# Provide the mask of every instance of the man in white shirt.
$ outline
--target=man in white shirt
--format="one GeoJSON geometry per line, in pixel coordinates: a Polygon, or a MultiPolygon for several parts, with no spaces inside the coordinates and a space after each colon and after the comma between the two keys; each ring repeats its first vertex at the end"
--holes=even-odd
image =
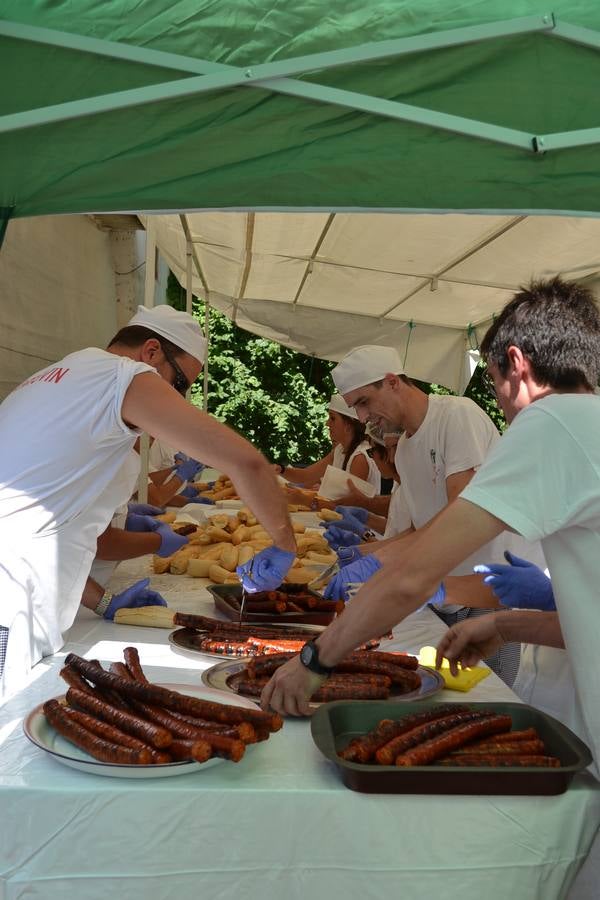
{"type": "MultiPolygon", "coordinates": [[[[530,613],[531,633],[510,633],[512,639],[527,639],[558,646],[563,639],[574,675],[580,721],[578,731],[586,737],[597,766],[600,761],[600,668],[595,664],[600,640],[600,616],[598,612],[598,584],[600,576],[600,398],[593,394],[600,375],[600,314],[590,293],[578,285],[555,279],[522,289],[495,320],[480,347],[499,400],[510,426],[459,498],[449,505],[410,547],[410,553],[390,555],[383,568],[364,587],[344,613],[316,640],[316,654],[305,654],[326,670],[364,641],[388,630],[420,605],[422,596],[430,594],[446,573],[508,527],[532,540],[541,540],[550,573],[558,615],[530,613]]],[[[281,668],[263,692],[263,703],[296,714],[307,714],[307,700],[323,677],[297,660],[281,668]]],[[[472,661],[473,646],[461,646],[458,635],[470,625],[451,629],[445,654],[453,660],[472,661]]]]}
{"type": "MultiPolygon", "coordinates": [[[[382,542],[372,555],[381,562],[385,548],[395,547],[398,552],[417,537],[418,531],[430,526],[440,512],[461,493],[500,437],[493,423],[481,408],[468,398],[451,396],[427,395],[404,374],[399,354],[391,347],[368,345],[352,350],[331,373],[334,381],[348,403],[355,408],[362,421],[369,420],[374,427],[403,430],[396,449],[395,464],[414,529],[412,534],[382,542]]],[[[512,685],[519,665],[519,644],[506,645],[486,661],[507,684],[512,685]]],[[[447,603],[435,612],[449,625],[473,615],[483,615],[488,611],[478,602],[476,610],[466,602],[460,606],[447,603]]],[[[504,561],[505,540],[502,535],[483,549],[487,559],[494,562],[504,561]]],[[[453,576],[467,576],[469,581],[480,586],[482,579],[471,572],[476,559],[467,558],[449,574],[453,576]]],[[[362,582],[359,562],[346,567],[337,579],[362,582]]],[[[483,590],[483,602],[494,609],[499,605],[489,590],[483,590]]],[[[530,547],[521,550],[531,555],[530,547]]]]}
{"type": "MultiPolygon", "coordinates": [[[[201,370],[207,344],[194,318],[164,305],[151,309],[140,308],[127,327],[117,334],[106,351],[92,347],[72,354],[27,379],[0,405],[0,627],[8,645],[0,687],[4,697],[19,687],[33,664],[63,646],[63,632],[71,626],[85,587],[84,604],[107,616],[116,604],[98,584],[91,592],[86,582],[96,550],[97,537],[106,529],[116,508],[128,500],[119,474],[140,432],[145,431],[190,455],[220,467],[234,478],[238,492],[273,537],[275,550],[254,564],[253,577],[259,587],[281,581],[293,559],[295,541],[285,502],[269,463],[242,437],[186,401],[184,395],[201,370]]],[[[254,587],[251,577],[246,577],[246,587],[254,587]]]]}

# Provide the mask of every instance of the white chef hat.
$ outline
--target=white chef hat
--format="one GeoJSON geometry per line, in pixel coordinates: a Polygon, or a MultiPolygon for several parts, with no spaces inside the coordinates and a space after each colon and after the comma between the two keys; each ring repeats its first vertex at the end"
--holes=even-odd
{"type": "Polygon", "coordinates": [[[358,419],[358,415],[353,408],[348,406],[341,395],[335,392],[330,399],[329,409],[353,419],[358,419]]]}
{"type": "Polygon", "coordinates": [[[138,306],[137,312],[129,322],[128,326],[142,326],[165,338],[203,364],[206,357],[207,341],[198,322],[186,312],[178,311],[166,303],[152,308],[138,306]]]}
{"type": "Polygon", "coordinates": [[[359,387],[371,384],[384,378],[387,373],[404,374],[404,369],[398,352],[393,347],[374,345],[363,345],[354,349],[341,360],[331,373],[335,385],[341,394],[345,394],[359,387]]]}

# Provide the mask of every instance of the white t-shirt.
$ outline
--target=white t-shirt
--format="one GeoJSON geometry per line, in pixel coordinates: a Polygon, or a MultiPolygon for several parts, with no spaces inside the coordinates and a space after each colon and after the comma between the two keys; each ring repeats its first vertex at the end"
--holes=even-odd
{"type": "Polygon", "coordinates": [[[175,464],[174,456],[177,451],[155,438],[150,447],[149,454],[149,471],[154,472],[173,467],[175,464]]]}
{"type": "MultiPolygon", "coordinates": [[[[419,428],[410,438],[402,434],[397,446],[395,463],[411,520],[417,530],[449,504],[445,481],[449,476],[471,469],[479,469],[490,449],[501,440],[497,430],[487,415],[470,399],[462,397],[429,395],[427,413],[419,428]]],[[[468,558],[449,574],[456,575],[472,574],[473,565],[482,562],[504,562],[505,541],[502,536],[483,547],[477,554],[468,558]]],[[[444,610],[449,611],[460,608],[448,605],[444,610]]]]}
{"type": "MultiPolygon", "coordinates": [[[[375,487],[376,494],[380,494],[381,490],[381,478],[380,473],[373,459],[369,457],[366,451],[371,447],[369,441],[362,441],[355,449],[349,457],[345,470],[350,473],[351,465],[355,458],[362,456],[366,459],[368,466],[368,472],[367,477],[363,480],[367,481],[375,487]]],[[[343,469],[343,465],[345,453],[341,445],[337,444],[334,449],[332,465],[337,468],[343,469]]]]}
{"type": "Polygon", "coordinates": [[[540,539],[551,575],[554,594],[580,706],[582,722],[578,729],[591,748],[597,765],[600,761],[600,667],[597,663],[600,632],[600,398],[591,394],[554,394],[533,403],[519,413],[484,465],[460,495],[490,512],[530,540],[540,539]]]}
{"type": "Polygon", "coordinates": [[[399,534],[411,528],[412,522],[409,510],[406,502],[401,484],[395,484],[394,489],[391,495],[386,526],[383,537],[386,539],[399,534]]]}
{"type": "MultiPolygon", "coordinates": [[[[140,458],[136,450],[131,450],[125,460],[117,477],[120,487],[122,500],[114,513],[110,523],[112,528],[124,530],[128,513],[128,508],[127,504],[132,494],[139,476],[140,468],[140,458]]],[[[90,577],[105,588],[119,561],[99,559],[96,557],[91,565],[90,577]]],[[[111,493],[113,492],[115,485],[111,485],[111,493]]]]}
{"type": "Polygon", "coordinates": [[[96,549],[97,536],[105,529],[123,497],[119,473],[139,433],[125,424],[120,413],[125,393],[136,374],[156,371],[147,365],[93,347],[70,355],[26,380],[0,404],[0,570],[4,572],[4,583],[10,585],[12,569],[19,572],[15,589],[3,590],[0,605],[0,624],[10,627],[17,617],[27,625],[19,630],[22,636],[29,630],[29,645],[22,648],[25,669],[62,646],[62,632],[72,624],[96,549]]]}

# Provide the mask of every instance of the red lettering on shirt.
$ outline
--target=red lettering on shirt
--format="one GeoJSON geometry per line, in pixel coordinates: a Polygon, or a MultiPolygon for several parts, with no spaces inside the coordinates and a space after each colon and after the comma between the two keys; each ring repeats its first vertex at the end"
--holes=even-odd
{"type": "Polygon", "coordinates": [[[17,390],[28,385],[33,384],[39,381],[43,381],[49,383],[57,383],[71,370],[68,368],[64,368],[56,367],[45,373],[44,372],[37,374],[27,379],[18,386],[17,390]]]}

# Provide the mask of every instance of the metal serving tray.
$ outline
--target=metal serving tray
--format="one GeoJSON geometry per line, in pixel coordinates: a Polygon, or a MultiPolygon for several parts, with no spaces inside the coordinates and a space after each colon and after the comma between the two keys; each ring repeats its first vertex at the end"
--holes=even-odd
{"type": "Polygon", "coordinates": [[[488,767],[464,768],[431,765],[407,768],[349,762],[339,757],[337,751],[346,746],[351,739],[367,733],[382,719],[399,719],[407,715],[425,711],[437,704],[425,702],[409,702],[399,707],[397,702],[381,701],[337,701],[320,706],[310,721],[313,740],[324,756],[336,765],[346,786],[354,790],[369,793],[528,795],[553,795],[563,793],[576,773],[586,768],[593,761],[588,747],[562,723],[532,707],[514,702],[468,703],[471,709],[483,709],[512,716],[513,730],[535,727],[546,746],[548,753],[561,759],[561,768],[506,767],[494,769],[488,767]]]}
{"type": "MultiPolygon", "coordinates": [[[[232,692],[238,694],[237,685],[249,661],[249,657],[239,657],[235,659],[225,660],[202,672],[202,681],[208,686],[219,690],[232,692]]],[[[444,686],[443,678],[434,669],[419,666],[417,671],[421,678],[421,684],[419,688],[409,693],[395,693],[393,684],[390,694],[390,701],[396,704],[403,703],[403,713],[406,708],[404,704],[416,699],[423,699],[441,691],[444,686]]],[[[349,702],[362,704],[370,702],[362,700],[349,702]]],[[[315,707],[322,704],[310,704],[315,707]]]]}
{"type": "MultiPolygon", "coordinates": [[[[290,624],[321,625],[328,625],[335,616],[334,612],[313,611],[299,612],[288,612],[279,614],[271,612],[260,613],[256,612],[248,612],[244,610],[243,622],[290,624]]],[[[242,594],[241,585],[210,585],[206,588],[212,594],[216,608],[227,616],[232,621],[239,621],[239,605],[242,594]]],[[[320,600],[324,599],[320,595],[309,590],[305,591],[320,600]]],[[[289,590],[290,596],[293,600],[293,591],[289,590]]],[[[251,600],[251,595],[247,594],[247,599],[251,600]]],[[[286,592],[284,587],[279,589],[286,592]]]]}

